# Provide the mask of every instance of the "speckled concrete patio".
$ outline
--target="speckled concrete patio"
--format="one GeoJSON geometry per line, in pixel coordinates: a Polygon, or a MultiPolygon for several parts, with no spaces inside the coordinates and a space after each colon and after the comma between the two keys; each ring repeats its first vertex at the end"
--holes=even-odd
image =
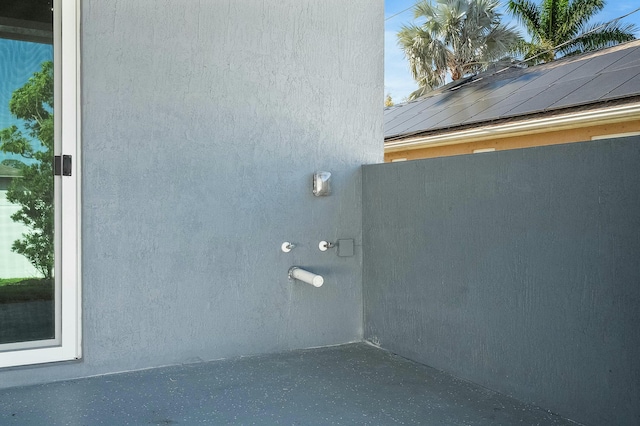
{"type": "Polygon", "coordinates": [[[10,389],[0,391],[0,425],[79,425],[210,424],[373,424],[483,425],[575,425],[575,423],[541,409],[485,389],[363,343],[162,368],[10,389]]]}

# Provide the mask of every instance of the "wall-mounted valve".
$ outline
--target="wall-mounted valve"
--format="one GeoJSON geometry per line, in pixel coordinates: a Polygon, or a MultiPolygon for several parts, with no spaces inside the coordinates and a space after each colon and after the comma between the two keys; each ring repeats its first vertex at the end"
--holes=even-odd
{"type": "Polygon", "coordinates": [[[325,250],[326,252],[329,248],[333,248],[336,246],[335,243],[328,242],[323,240],[319,244],[319,250],[324,252],[325,250]]]}
{"type": "Polygon", "coordinates": [[[295,244],[293,244],[289,242],[283,242],[281,246],[281,250],[286,253],[290,252],[294,247],[295,249],[295,244]]]}
{"type": "Polygon", "coordinates": [[[337,255],[340,257],[350,257],[354,256],[354,248],[355,244],[353,239],[339,239],[334,243],[322,240],[318,246],[320,251],[324,252],[331,248],[337,248],[337,255]]]}

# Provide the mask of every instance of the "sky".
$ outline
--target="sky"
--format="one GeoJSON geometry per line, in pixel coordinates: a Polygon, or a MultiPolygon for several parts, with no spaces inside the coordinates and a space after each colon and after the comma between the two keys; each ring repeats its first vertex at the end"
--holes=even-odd
{"type": "MultiPolygon", "coordinates": [[[[413,23],[413,11],[409,9],[396,16],[392,16],[410,7],[418,0],[385,0],[385,58],[384,62],[385,80],[385,96],[389,93],[395,103],[404,102],[411,92],[417,89],[417,85],[411,76],[406,59],[397,44],[396,34],[403,24],[413,23]]],[[[594,18],[594,22],[606,22],[631,12],[640,6],[637,0],[608,0],[603,11],[594,18]]],[[[638,11],[623,20],[622,23],[633,23],[640,29],[640,11],[638,11]]],[[[504,23],[513,20],[512,25],[518,25],[508,13],[503,12],[504,23]]],[[[526,39],[526,33],[522,30],[522,34],[526,39]]],[[[640,30],[635,37],[640,38],[640,30]]],[[[415,24],[421,24],[418,20],[415,24]]]]}
{"type": "MultiPolygon", "coordinates": [[[[3,39],[0,38],[0,130],[14,124],[23,129],[21,122],[13,117],[9,110],[9,102],[15,89],[22,87],[32,75],[36,71],[40,70],[40,64],[44,61],[53,59],[53,49],[51,45],[3,39]]],[[[0,161],[7,159],[17,159],[24,161],[20,156],[5,153],[0,150],[0,161]]]]}

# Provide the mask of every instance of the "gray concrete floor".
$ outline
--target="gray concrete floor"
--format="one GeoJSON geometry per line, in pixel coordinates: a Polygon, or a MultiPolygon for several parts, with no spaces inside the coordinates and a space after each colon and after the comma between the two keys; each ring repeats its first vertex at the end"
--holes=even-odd
{"type": "Polygon", "coordinates": [[[570,421],[537,408],[455,378],[433,369],[404,359],[366,344],[350,344],[340,346],[140,371],[25,387],[0,390],[0,425],[73,425],[218,424],[284,424],[288,425],[325,424],[355,424],[492,425],[576,425],[570,421]]]}

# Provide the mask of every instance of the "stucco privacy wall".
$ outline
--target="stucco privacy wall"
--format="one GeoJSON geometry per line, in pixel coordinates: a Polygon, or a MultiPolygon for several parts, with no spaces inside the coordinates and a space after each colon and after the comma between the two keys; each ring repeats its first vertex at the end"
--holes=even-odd
{"type": "Polygon", "coordinates": [[[139,368],[358,341],[362,338],[361,164],[382,161],[383,37],[383,3],[365,0],[339,1],[283,0],[271,3],[252,0],[160,1],[83,0],[82,5],[82,124],[83,152],[82,235],[84,360],[78,363],[0,372],[0,387],[139,368]],[[289,282],[286,272],[295,264],[325,276],[323,288],[289,282]],[[320,253],[318,241],[352,237],[356,242],[355,257],[338,257],[334,251],[320,253]],[[312,196],[311,175],[316,169],[333,172],[333,195],[322,198],[312,196]],[[289,255],[279,251],[283,240],[298,245],[289,255]]]}
{"type": "Polygon", "coordinates": [[[640,210],[640,137],[622,139],[387,164],[365,166],[363,173],[365,338],[399,354],[590,425],[640,423],[640,210]]]}

